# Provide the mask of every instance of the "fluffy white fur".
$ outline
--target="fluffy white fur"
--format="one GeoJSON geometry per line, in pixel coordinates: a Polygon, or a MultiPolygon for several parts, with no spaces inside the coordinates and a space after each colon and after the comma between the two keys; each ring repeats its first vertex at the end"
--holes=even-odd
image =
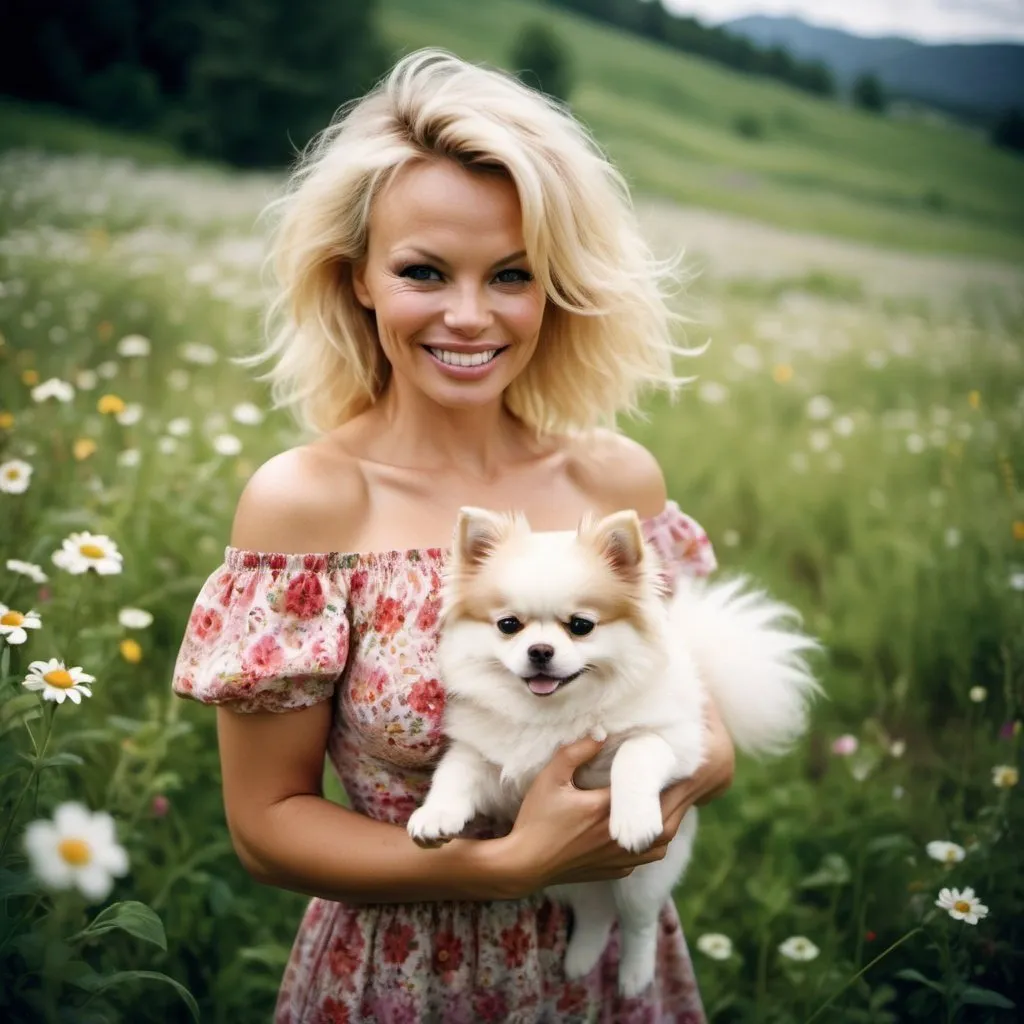
{"type": "MultiPolygon", "coordinates": [[[[426,801],[409,819],[408,832],[421,845],[434,846],[456,836],[477,813],[513,821],[527,788],[558,747],[588,734],[609,737],[599,756],[575,774],[581,789],[611,785],[610,836],[629,851],[645,850],[663,829],[659,794],[671,782],[691,776],[704,759],[704,699],[711,693],[738,748],[753,754],[779,753],[804,730],[808,700],[817,688],[804,657],[817,644],[794,627],[795,612],[739,579],[709,584],[681,576],[670,599],[663,592],[657,556],[644,542],[636,513],[622,512],[568,532],[532,532],[524,518],[465,508],[460,514],[453,556],[446,580],[439,662],[448,697],[445,728],[450,744],[436,769],[426,801]]],[[[662,860],[638,867],[626,879],[551,887],[550,895],[572,906],[575,924],[564,963],[568,977],[581,977],[596,966],[617,917],[621,934],[620,989],[627,997],[641,992],[654,978],[658,914],[689,863],[696,830],[696,811],[689,812],[662,860]]]]}

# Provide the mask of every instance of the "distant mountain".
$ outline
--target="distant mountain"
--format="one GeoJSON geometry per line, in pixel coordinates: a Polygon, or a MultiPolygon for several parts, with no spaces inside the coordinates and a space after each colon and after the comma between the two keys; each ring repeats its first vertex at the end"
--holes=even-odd
{"type": "Polygon", "coordinates": [[[724,23],[721,27],[763,46],[780,45],[797,58],[822,60],[832,69],[841,88],[847,87],[860,72],[873,72],[893,94],[921,100],[962,112],[990,113],[1014,106],[1024,107],[1024,45],[1013,43],[924,44],[900,37],[863,37],[836,29],[817,26],[792,17],[750,16],[724,23]]]}

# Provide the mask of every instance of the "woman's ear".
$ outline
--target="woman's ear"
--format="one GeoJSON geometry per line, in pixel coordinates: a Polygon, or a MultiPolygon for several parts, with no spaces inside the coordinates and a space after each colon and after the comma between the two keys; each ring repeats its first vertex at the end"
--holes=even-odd
{"type": "Polygon", "coordinates": [[[352,286],[356,299],[364,308],[371,310],[375,308],[371,294],[366,285],[366,259],[364,257],[351,263],[352,286]]]}

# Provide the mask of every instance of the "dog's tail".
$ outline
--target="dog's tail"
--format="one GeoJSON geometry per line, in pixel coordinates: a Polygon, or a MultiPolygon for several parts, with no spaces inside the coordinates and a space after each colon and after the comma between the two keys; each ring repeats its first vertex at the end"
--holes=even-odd
{"type": "Polygon", "coordinates": [[[700,677],[711,694],[736,745],[747,753],[758,755],[782,753],[805,731],[810,700],[822,691],[807,663],[806,655],[821,648],[818,642],[800,630],[800,617],[794,608],[773,599],[743,576],[712,582],[682,576],[678,581],[671,608],[672,630],[681,635],[693,657],[700,677]]]}

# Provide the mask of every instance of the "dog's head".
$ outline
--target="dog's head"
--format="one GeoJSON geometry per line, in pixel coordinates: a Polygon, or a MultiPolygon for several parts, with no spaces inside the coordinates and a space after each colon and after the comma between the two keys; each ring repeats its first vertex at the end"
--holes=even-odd
{"type": "Polygon", "coordinates": [[[654,551],[645,543],[639,518],[634,511],[617,512],[602,519],[585,518],[574,532],[534,532],[522,516],[464,507],[458,518],[452,556],[445,578],[440,659],[445,683],[451,692],[510,710],[544,701],[558,707],[591,703],[600,698],[596,689],[622,685],[632,677],[652,672],[663,644],[664,610],[660,565],[654,551]]]}

